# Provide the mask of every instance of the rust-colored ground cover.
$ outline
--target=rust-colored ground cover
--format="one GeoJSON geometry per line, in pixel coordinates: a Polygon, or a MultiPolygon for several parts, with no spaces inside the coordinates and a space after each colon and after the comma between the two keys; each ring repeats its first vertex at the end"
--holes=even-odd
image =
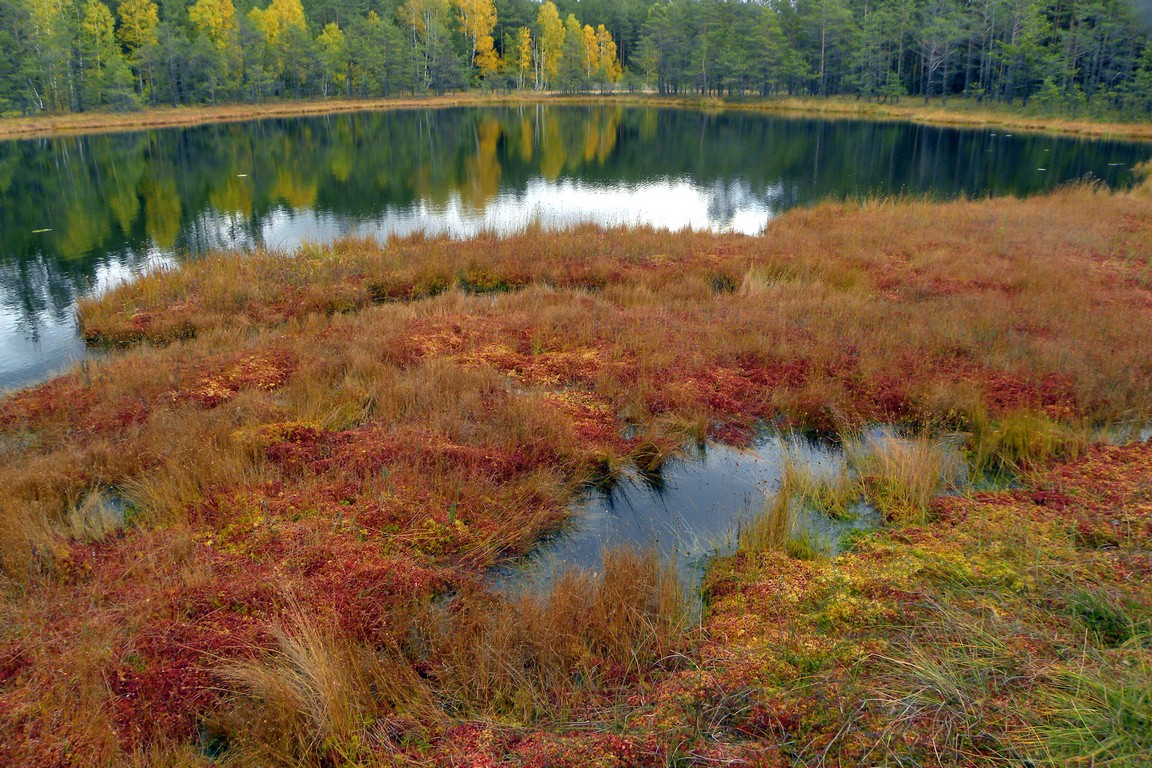
{"type": "Polygon", "coordinates": [[[563,648],[531,650],[541,669],[574,665],[549,704],[486,678],[490,699],[460,669],[484,661],[485,613],[501,610],[483,587],[483,572],[562,524],[574,491],[633,462],[651,467],[691,438],[743,442],[759,422],[834,431],[881,419],[920,429],[978,430],[1026,411],[1067,428],[1145,418],[1152,412],[1152,206],[1146,196],[1072,189],[1029,201],[828,205],[786,214],[762,238],[585,229],[461,243],[417,238],[385,245],[352,241],[294,254],[219,255],[137,281],[81,308],[85,337],[116,349],[55,380],[0,400],[0,566],[6,586],[0,644],[0,762],[37,765],[204,764],[218,754],[245,764],[415,764],[641,765],[691,759],[770,764],[829,756],[849,765],[897,755],[956,763],[1018,753],[1042,759],[1035,730],[1054,718],[1064,670],[1077,653],[1105,677],[1143,652],[1085,637],[1086,615],[1146,615],[1148,448],[1095,448],[1083,461],[1030,477],[1028,490],[940,499],[927,525],[881,530],[837,560],[798,561],[774,552],[732,559],[715,566],[704,626],[646,643],[642,669],[612,657],[620,625],[606,620],[563,648]],[[436,633],[446,623],[473,647],[463,663],[436,633]],[[276,711],[264,724],[240,714],[276,711]],[[1103,609],[1079,592],[1105,593],[1103,609]]]}

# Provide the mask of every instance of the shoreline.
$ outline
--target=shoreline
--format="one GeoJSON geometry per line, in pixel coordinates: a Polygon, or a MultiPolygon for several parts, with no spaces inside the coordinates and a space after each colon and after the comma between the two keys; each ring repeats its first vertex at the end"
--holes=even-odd
{"type": "Polygon", "coordinates": [[[1112,140],[1152,141],[1152,123],[1119,123],[1080,119],[1033,117],[1010,111],[974,107],[958,99],[963,108],[906,104],[882,104],[844,97],[731,100],[712,97],[662,96],[651,94],[569,95],[550,93],[492,94],[479,91],[436,96],[280,102],[199,107],[174,107],[151,108],[129,113],[96,112],[0,118],[0,141],[136,131],[277,118],[319,116],[352,112],[494,106],[565,105],[652,107],[780,114],[785,116],[903,122],[953,128],[1008,128],[1019,131],[1112,140]]]}

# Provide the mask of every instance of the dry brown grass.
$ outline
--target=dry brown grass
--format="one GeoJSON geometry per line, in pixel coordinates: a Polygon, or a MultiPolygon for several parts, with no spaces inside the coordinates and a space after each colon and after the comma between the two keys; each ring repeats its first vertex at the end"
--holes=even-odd
{"type": "Polygon", "coordinates": [[[971,127],[1000,127],[1023,131],[1046,132],[1093,137],[1144,140],[1152,139],[1152,126],[1145,122],[1121,122],[1088,118],[1068,118],[1028,115],[1013,109],[961,99],[952,99],[946,106],[935,102],[926,105],[920,100],[911,98],[895,103],[882,103],[842,97],[820,98],[789,98],[752,103],[749,108],[814,114],[833,117],[843,116],[876,120],[906,121],[932,125],[971,127]]]}
{"type": "Polygon", "coordinates": [[[443,717],[431,697],[431,691],[394,646],[378,650],[350,641],[297,608],[286,620],[287,627],[275,630],[276,648],[263,659],[226,664],[221,675],[233,694],[216,727],[227,740],[231,764],[246,766],[303,766],[359,763],[384,746],[377,732],[387,719],[415,719],[429,727],[443,717]]]}
{"type": "Polygon", "coordinates": [[[580,703],[652,674],[668,654],[684,645],[690,614],[675,571],[653,554],[617,549],[607,552],[600,572],[570,571],[562,574],[547,592],[467,601],[461,596],[447,606],[427,609],[413,619],[413,625],[381,648],[351,641],[297,609],[286,618],[284,628],[275,630],[276,648],[258,659],[226,665],[222,675],[233,693],[216,727],[229,746],[230,764],[299,766],[353,764],[382,758],[393,734],[414,729],[430,731],[452,719],[492,718],[529,724],[541,718],[564,718],[580,703]],[[418,676],[407,653],[430,659],[430,675],[418,676]]]}
{"type": "Polygon", "coordinates": [[[652,400],[663,377],[648,377],[671,365],[686,371],[711,359],[749,357],[779,365],[797,362],[816,375],[773,391],[774,406],[832,426],[839,415],[854,421],[861,393],[845,387],[845,365],[872,397],[885,397],[898,409],[919,409],[924,417],[947,417],[959,393],[976,387],[995,410],[1023,398],[1027,407],[1072,408],[1095,421],[1122,420],[1146,409],[1148,363],[1137,351],[1148,324],[1150,235],[1144,198],[1078,188],[1030,201],[829,205],[792,213],[773,223],[764,238],[590,230],[461,243],[416,238],[384,247],[353,241],[286,260],[275,254],[211,258],[172,275],[158,275],[81,306],[82,327],[92,340],[119,343],[203,333],[218,327],[271,326],[310,312],[335,313],[355,310],[380,300],[422,295],[415,287],[429,274],[452,275],[458,289],[413,311],[392,308],[386,313],[407,323],[455,314],[476,324],[478,334],[443,340],[485,354],[514,334],[524,334],[533,353],[579,348],[594,350],[608,365],[596,386],[611,397],[625,388],[635,400],[652,400]],[[480,280],[499,289],[530,287],[477,303],[464,288],[480,280]],[[713,292],[717,274],[743,287],[734,294],[713,292]],[[639,363],[639,381],[622,381],[612,372],[639,363]],[[505,330],[492,339],[484,327],[495,320],[505,330]]]}
{"type": "Polygon", "coordinates": [[[106,113],[100,112],[0,118],[0,139],[82,134],[99,132],[143,130],[210,123],[225,123],[277,117],[303,116],[386,109],[439,108],[507,103],[519,99],[483,94],[460,93],[426,98],[415,97],[387,99],[303,101],[212,106],[160,107],[133,112],[106,113]]]}
{"type": "Polygon", "coordinates": [[[443,660],[434,670],[438,686],[451,698],[454,708],[468,715],[512,716],[521,721],[570,716],[581,692],[593,692],[651,674],[655,665],[675,649],[686,647],[685,632],[689,626],[688,604],[674,566],[660,560],[656,553],[617,548],[606,551],[599,571],[564,571],[545,593],[526,592],[491,605],[463,606],[461,612],[445,614],[436,624],[430,642],[435,657],[443,660]]]}
{"type": "MultiPolygon", "coordinates": [[[[30,678],[24,685],[36,692],[34,697],[17,695],[2,688],[6,709],[4,716],[6,742],[34,741],[36,749],[12,760],[11,764],[60,764],[67,760],[75,745],[84,744],[83,761],[91,765],[112,764],[119,753],[113,715],[114,702],[109,695],[105,673],[115,654],[121,628],[104,616],[95,616],[94,606],[89,602],[70,606],[75,611],[91,610],[90,618],[65,647],[60,647],[56,633],[62,618],[55,612],[68,603],[66,589],[58,584],[42,582],[18,595],[8,594],[0,596],[0,613],[5,619],[0,639],[6,651],[16,648],[17,659],[28,666],[30,678]]],[[[4,658],[5,667],[12,660],[4,658]]]]}

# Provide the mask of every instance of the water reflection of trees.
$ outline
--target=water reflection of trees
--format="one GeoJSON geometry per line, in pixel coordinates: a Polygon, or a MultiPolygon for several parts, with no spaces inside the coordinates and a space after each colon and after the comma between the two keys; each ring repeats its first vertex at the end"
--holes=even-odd
{"type": "Polygon", "coordinates": [[[43,318],[56,323],[65,321],[74,303],[74,286],[44,258],[0,261],[0,283],[3,287],[0,297],[0,311],[16,320],[17,328],[24,332],[33,342],[37,341],[39,328],[36,319],[43,318]]]}
{"type": "Polygon", "coordinates": [[[655,178],[687,179],[710,194],[710,208],[721,218],[751,200],[776,209],[829,197],[908,190],[939,195],[1031,192],[1115,162],[1130,164],[1147,152],[1139,148],[1038,137],[1009,137],[907,125],[786,119],[747,114],[671,110],[532,106],[521,108],[381,112],[220,125],[175,130],[0,143],[0,305],[34,329],[38,315],[60,317],[95,280],[98,267],[131,269],[149,251],[192,253],[215,247],[258,244],[264,223],[276,212],[307,210],[344,221],[371,222],[387,210],[460,202],[466,210],[481,215],[503,193],[524,191],[536,178],[639,186],[655,178]]]}

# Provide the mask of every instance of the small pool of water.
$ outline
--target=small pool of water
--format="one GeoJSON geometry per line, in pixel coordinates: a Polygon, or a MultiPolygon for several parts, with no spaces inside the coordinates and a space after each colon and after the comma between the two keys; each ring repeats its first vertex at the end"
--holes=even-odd
{"type": "MultiPolygon", "coordinates": [[[[632,470],[611,486],[588,489],[574,505],[569,525],[561,532],[543,541],[529,556],[495,573],[496,586],[507,589],[546,588],[560,572],[572,569],[599,569],[604,551],[619,545],[653,549],[676,563],[684,585],[694,592],[710,559],[734,551],[741,527],[764,508],[780,487],[783,468],[789,456],[816,473],[830,476],[845,466],[844,452],[834,445],[781,434],[765,434],[747,450],[719,444],[689,445],[682,456],[667,461],[658,473],[644,474],[632,470]]],[[[851,531],[872,529],[879,522],[876,513],[860,503],[852,520],[834,520],[812,510],[798,510],[794,531],[826,554],[836,554],[851,531]]]]}

